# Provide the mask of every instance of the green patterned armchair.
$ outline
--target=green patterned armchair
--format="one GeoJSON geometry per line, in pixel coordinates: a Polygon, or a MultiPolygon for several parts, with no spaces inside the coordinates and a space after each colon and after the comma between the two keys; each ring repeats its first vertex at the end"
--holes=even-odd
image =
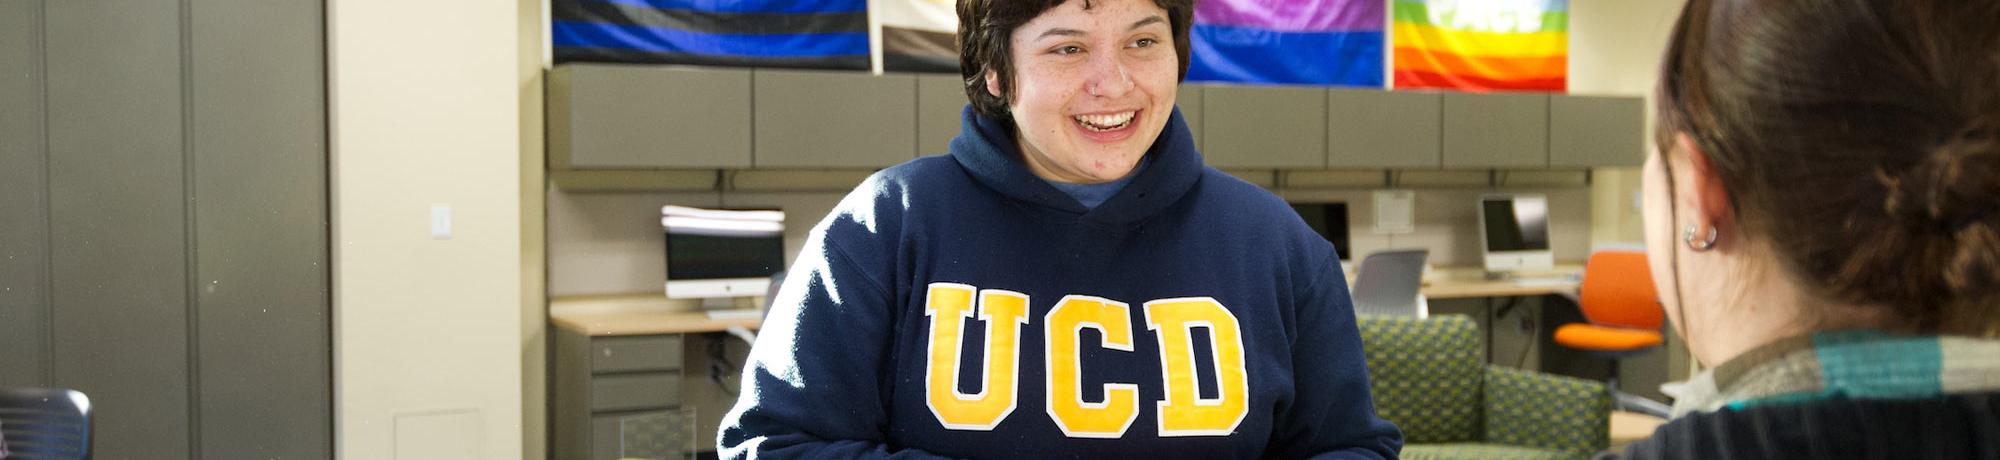
{"type": "Polygon", "coordinates": [[[1403,429],[1406,444],[1402,452],[1402,459],[1488,458],[1527,459],[1585,459],[1607,448],[1612,397],[1599,382],[1488,365],[1483,362],[1483,342],[1476,325],[1467,317],[1455,315],[1436,316],[1427,319],[1363,315],[1358,319],[1378,414],[1403,429]]]}

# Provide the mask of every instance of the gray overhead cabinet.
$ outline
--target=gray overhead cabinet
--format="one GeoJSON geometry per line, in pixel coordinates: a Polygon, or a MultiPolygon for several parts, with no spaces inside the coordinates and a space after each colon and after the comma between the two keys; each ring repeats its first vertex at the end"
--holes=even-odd
{"type": "Polygon", "coordinates": [[[958,75],[928,74],[916,76],[917,94],[917,109],[915,121],[917,128],[917,144],[916,157],[946,153],[950,140],[959,135],[961,124],[961,113],[968,104],[968,98],[958,75]]]}
{"type": "Polygon", "coordinates": [[[1448,169],[1539,169],[1548,167],[1549,94],[1494,94],[1448,93],[1443,95],[1442,166],[1448,169]]]}
{"type": "Polygon", "coordinates": [[[1247,86],[1213,85],[1205,88],[1202,97],[1204,152],[1207,164],[1219,168],[1263,169],[1280,168],[1318,169],[1326,167],[1326,89],[1317,87],[1247,86]]]}
{"type": "Polygon", "coordinates": [[[555,169],[694,169],[749,168],[752,164],[751,70],[741,69],[595,64],[571,64],[556,67],[548,76],[548,148],[555,169]]]}
{"type": "Polygon", "coordinates": [[[1441,165],[1441,128],[1442,94],[1426,92],[1398,92],[1356,89],[1331,89],[1327,93],[1328,121],[1328,166],[1332,168],[1372,169],[1377,168],[1418,169],[1438,169],[1441,165]]]}
{"type": "MultiPolygon", "coordinates": [[[[918,156],[944,153],[958,132],[965,96],[957,74],[910,74],[595,64],[565,64],[550,72],[548,98],[551,168],[560,170],[835,169],[867,170],[888,167],[918,156]]],[[[1176,101],[1209,165],[1232,169],[1493,169],[1524,170],[1638,166],[1644,158],[1643,98],[1520,93],[1445,93],[1295,86],[1260,86],[1196,83],[1180,85],[1176,101]]]]}
{"type": "Polygon", "coordinates": [[[1182,84],[1176,97],[1176,105],[1182,114],[1190,132],[1197,149],[1206,152],[1203,142],[1203,117],[1205,86],[1194,84],[1182,84]]]}
{"type": "Polygon", "coordinates": [[[1639,98],[1622,97],[1562,96],[1552,98],[1550,108],[1549,166],[1558,168],[1581,167],[1631,166],[1642,164],[1644,160],[1644,100],[1639,98]]]}
{"type": "Polygon", "coordinates": [[[915,157],[917,141],[916,112],[917,92],[915,76],[907,74],[873,75],[857,72],[759,70],[754,71],[754,166],[758,168],[881,168],[905,162],[915,157]]]}

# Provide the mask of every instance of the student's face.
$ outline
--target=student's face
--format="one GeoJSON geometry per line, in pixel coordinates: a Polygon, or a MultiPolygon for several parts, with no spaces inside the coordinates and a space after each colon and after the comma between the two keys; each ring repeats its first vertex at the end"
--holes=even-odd
{"type": "MultiPolygon", "coordinates": [[[[1014,96],[1008,107],[1018,130],[1017,139],[1030,170],[1043,179],[1071,183],[1101,183],[1119,179],[1130,173],[1163,130],[1175,101],[1179,65],[1167,12],[1149,0],[1094,0],[1086,11],[1082,0],[1072,0],[1047,11],[1013,31],[1010,41],[1014,74],[1014,96]]],[[[987,74],[988,90],[998,95],[998,75],[987,74]]]]}

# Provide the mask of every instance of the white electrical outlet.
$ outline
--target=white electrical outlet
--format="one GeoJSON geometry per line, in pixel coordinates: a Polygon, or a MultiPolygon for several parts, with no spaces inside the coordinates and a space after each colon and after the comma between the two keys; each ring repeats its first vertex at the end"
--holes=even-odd
{"type": "Polygon", "coordinates": [[[431,208],[430,218],[431,226],[431,234],[432,238],[441,240],[450,239],[452,235],[452,226],[451,207],[447,204],[433,204],[431,208]]]}

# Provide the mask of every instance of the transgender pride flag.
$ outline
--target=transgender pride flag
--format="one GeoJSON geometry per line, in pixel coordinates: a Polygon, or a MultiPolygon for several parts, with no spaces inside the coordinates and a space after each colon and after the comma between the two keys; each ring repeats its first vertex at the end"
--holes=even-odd
{"type": "Polygon", "coordinates": [[[1299,84],[1383,87],[1385,0],[1203,0],[1197,3],[1192,35],[1188,80],[1274,84],[1299,84]]]}

